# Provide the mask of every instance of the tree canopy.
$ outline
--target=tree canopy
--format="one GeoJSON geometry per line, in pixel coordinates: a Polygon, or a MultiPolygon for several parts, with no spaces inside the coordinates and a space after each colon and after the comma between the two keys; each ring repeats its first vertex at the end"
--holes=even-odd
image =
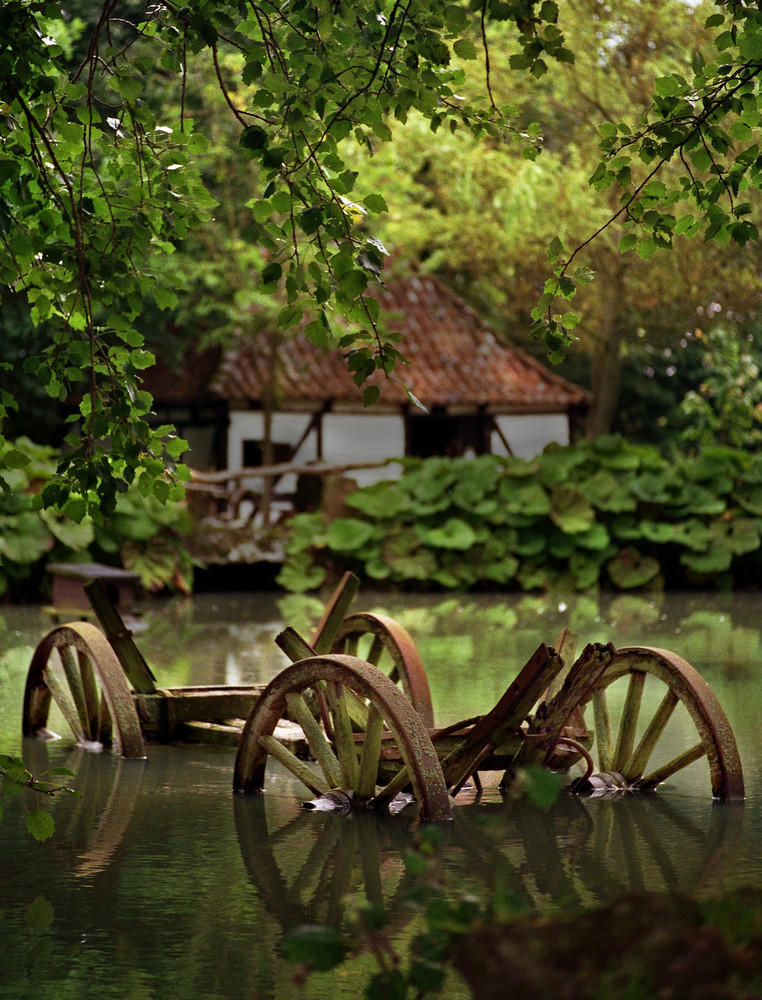
{"type": "MultiPolygon", "coordinates": [[[[487,145],[511,143],[529,161],[542,154],[543,134],[513,99],[523,80],[548,78],[585,49],[583,33],[567,41],[563,7],[552,0],[357,0],[294,0],[278,5],[260,0],[207,0],[187,6],[106,0],[100,4],[19,0],[0,8],[0,282],[27,300],[32,320],[44,333],[41,349],[24,359],[24,369],[54,398],[79,398],[79,410],[57,478],[46,485],[40,503],[63,507],[75,520],[89,510],[108,509],[131,482],[161,500],[174,495],[183,446],[166,427],[149,427],[150,397],[140,388],[140,373],[152,360],[136,323],[148,300],[159,309],[175,309],[185,275],[172,258],[214,214],[216,178],[209,177],[208,145],[220,119],[205,115],[193,87],[197,77],[212,81],[230,124],[230,139],[247,158],[246,175],[235,179],[235,195],[247,208],[236,238],[256,274],[256,294],[278,293],[277,322],[283,330],[302,324],[313,341],[328,343],[342,316],[338,345],[358,386],[378,370],[393,378],[402,359],[395,335],[380,326],[377,303],[366,291],[382,274],[387,252],[372,224],[387,208],[383,189],[358,193],[358,171],[349,152],[358,145],[371,152],[394,139],[392,125],[417,113],[433,134],[468,132],[487,145]],[[495,37],[511,40],[507,61],[493,47],[495,37]]],[[[600,223],[567,249],[558,234],[549,240],[547,284],[534,309],[536,329],[556,356],[573,341],[580,317],[567,305],[590,270],[576,267],[590,241],[619,226],[618,251],[647,260],[682,236],[745,245],[758,239],[750,191],[760,185],[762,14],[754,4],[717,0],[706,24],[711,39],[690,65],[655,76],[639,117],[626,121],[601,110],[591,190],[600,197],[600,223]]],[[[621,44],[607,3],[589,25],[601,46],[621,44]]],[[[21,401],[1,391],[0,418],[21,401]]],[[[5,448],[4,465],[21,464],[24,456],[5,448]]],[[[380,392],[373,384],[364,391],[370,405],[380,392]]]]}

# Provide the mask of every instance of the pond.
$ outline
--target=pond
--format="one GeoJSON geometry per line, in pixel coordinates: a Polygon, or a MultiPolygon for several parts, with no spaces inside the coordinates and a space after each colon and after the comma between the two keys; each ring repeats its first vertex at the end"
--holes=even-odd
{"type": "MultiPolygon", "coordinates": [[[[220,748],[150,746],[145,762],[83,752],[65,738],[49,744],[24,742],[23,755],[34,774],[55,766],[69,767],[82,798],[66,796],[49,801],[57,827],[51,840],[39,845],[25,832],[25,815],[34,797],[1,800],[0,998],[170,998],[174,1000],[360,996],[370,966],[364,956],[311,978],[305,991],[278,950],[284,933],[302,923],[327,923],[347,931],[359,902],[383,899],[392,911],[392,937],[402,943],[416,933],[420,919],[405,902],[415,879],[403,862],[416,837],[417,819],[405,813],[387,818],[317,814],[300,810],[295,780],[273,767],[263,797],[232,795],[233,750],[220,748]]],[[[762,703],[762,631],[756,595],[677,595],[596,599],[587,597],[385,595],[360,594],[356,607],[390,613],[413,634],[429,675],[438,725],[489,710],[540,642],[552,643],[562,627],[574,628],[582,641],[611,641],[617,646],[644,643],[676,650],[702,672],[720,699],[736,734],[746,777],[746,803],[713,804],[701,761],[653,795],[599,799],[562,796],[546,810],[487,788],[480,803],[465,793],[432,864],[447,893],[501,889],[520,907],[544,910],[594,906],[633,888],[709,894],[748,884],[762,887],[759,707],[762,703]]],[[[307,634],[323,606],[314,599],[237,593],[150,604],[138,641],[161,685],[265,683],[286,664],[271,638],[288,622],[307,634]]],[[[21,753],[20,716],[24,678],[33,647],[51,625],[40,608],[7,608],[0,611],[0,752],[21,753]]],[[[465,987],[453,979],[447,997],[467,996],[465,987]]]]}

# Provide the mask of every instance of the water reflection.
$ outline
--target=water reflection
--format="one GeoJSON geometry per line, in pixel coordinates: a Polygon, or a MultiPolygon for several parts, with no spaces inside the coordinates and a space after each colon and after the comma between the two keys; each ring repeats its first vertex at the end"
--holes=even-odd
{"type": "Polygon", "coordinates": [[[360,903],[381,903],[393,910],[403,903],[412,881],[405,868],[402,854],[411,847],[414,822],[399,816],[360,814],[344,816],[297,811],[287,799],[276,796],[259,795],[251,797],[233,796],[235,822],[242,859],[252,884],[281,928],[286,931],[305,923],[321,923],[339,928],[345,925],[347,915],[360,903]]]}
{"type": "Polygon", "coordinates": [[[118,861],[123,850],[125,835],[132,820],[142,788],[146,759],[130,760],[90,753],[76,746],[54,763],[51,759],[48,744],[33,740],[23,740],[23,762],[31,773],[38,776],[50,773],[53,767],[65,768],[73,773],[72,782],[80,792],[80,796],[58,795],[46,807],[52,810],[58,833],[49,844],[57,864],[78,878],[90,878],[118,861]]]}
{"type": "MultiPolygon", "coordinates": [[[[39,773],[61,765],[73,771],[72,784],[83,792],[81,799],[62,795],[50,801],[57,830],[46,849],[52,865],[77,879],[112,878],[107,869],[120,870],[135,838],[158,837],[187,821],[189,835],[214,802],[232,813],[237,846],[246,874],[269,914],[284,931],[301,923],[325,922],[340,927],[348,905],[359,901],[400,903],[410,885],[402,855],[412,846],[419,823],[415,808],[396,816],[365,814],[342,816],[302,811],[289,793],[288,779],[275,776],[264,796],[230,795],[229,755],[160,747],[156,770],[145,761],[125,761],[76,749],[50,754],[48,746],[24,741],[25,764],[39,773]]],[[[735,866],[735,852],[742,841],[744,804],[713,804],[704,798],[666,793],[622,795],[611,799],[588,799],[564,794],[546,811],[521,798],[511,799],[490,789],[455,808],[453,823],[442,826],[441,872],[455,886],[489,887],[498,875],[529,906],[601,902],[628,890],[706,892],[722,889],[735,866]]],[[[229,827],[222,816],[215,816],[215,827],[229,827]]]]}

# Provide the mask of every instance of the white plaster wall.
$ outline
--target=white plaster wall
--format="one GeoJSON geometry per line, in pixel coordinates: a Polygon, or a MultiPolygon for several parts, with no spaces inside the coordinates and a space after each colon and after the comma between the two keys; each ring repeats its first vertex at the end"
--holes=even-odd
{"type": "MultiPolygon", "coordinates": [[[[547,443],[554,442],[564,445],[569,444],[569,429],[567,416],[563,414],[544,414],[542,415],[500,415],[495,418],[500,429],[515,455],[525,458],[531,458],[540,453],[547,443]]],[[[503,455],[507,453],[503,443],[497,433],[493,432],[491,446],[494,454],[503,455]]]]}
{"type": "MultiPolygon", "coordinates": [[[[383,415],[341,414],[327,413],[323,419],[323,458],[327,463],[344,464],[374,462],[404,455],[405,449],[404,422],[402,417],[397,415],[383,415]]],[[[400,466],[393,464],[385,468],[374,470],[355,470],[348,473],[361,487],[382,479],[395,478],[400,474],[400,466]]]]}
{"type": "MultiPolygon", "coordinates": [[[[228,468],[235,472],[242,468],[243,440],[262,440],[264,433],[264,418],[261,411],[231,411],[228,435],[228,468]]],[[[272,437],[273,441],[295,445],[300,440],[311,420],[312,413],[274,413],[272,421],[272,437]]],[[[301,462],[314,461],[317,457],[315,436],[312,432],[303,443],[293,460],[301,462]]]]}

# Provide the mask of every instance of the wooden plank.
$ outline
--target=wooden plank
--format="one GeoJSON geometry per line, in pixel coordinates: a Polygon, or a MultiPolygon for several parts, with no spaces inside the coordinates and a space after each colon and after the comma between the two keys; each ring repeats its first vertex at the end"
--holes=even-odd
{"type": "Polygon", "coordinates": [[[326,606],[324,613],[313,634],[310,645],[316,654],[329,653],[332,648],[340,625],[346,615],[359,587],[359,578],[351,572],[346,572],[342,577],[330,600],[326,606]]]}
{"type": "Polygon", "coordinates": [[[315,650],[293,627],[289,626],[278,634],[275,639],[275,643],[286,655],[292,663],[316,655],[315,650]]]}
{"type": "Polygon", "coordinates": [[[167,701],[167,715],[171,716],[175,725],[192,721],[220,722],[233,718],[247,718],[263,686],[231,687],[198,686],[172,689],[168,688],[160,688],[155,691],[167,701]]]}
{"type": "MultiPolygon", "coordinates": [[[[563,730],[575,716],[581,721],[580,704],[590,698],[597,682],[610,663],[616,651],[612,645],[591,644],[586,647],[570,669],[559,692],[548,702],[540,705],[533,717],[527,733],[524,745],[516,757],[515,766],[526,766],[543,763],[552,747],[553,738],[563,735],[563,730]]],[[[567,763],[573,764],[573,756],[567,763]]]]}
{"type": "Polygon", "coordinates": [[[486,747],[494,749],[512,745],[519,749],[524,743],[520,731],[520,727],[539,698],[563,666],[563,660],[543,643],[525,665],[494,708],[490,712],[478,719],[450,753],[446,755],[444,743],[437,733],[432,734],[432,740],[441,760],[446,783],[449,787],[458,782],[464,774],[470,773],[486,747]]]}
{"type": "Polygon", "coordinates": [[[109,597],[104,585],[98,579],[94,579],[84,585],[84,589],[95,612],[102,629],[120,662],[127,678],[135,691],[143,693],[152,693],[156,688],[156,679],[132,638],[132,634],[125,624],[118,610],[109,597]]]}
{"type": "Polygon", "coordinates": [[[498,746],[511,731],[519,728],[529,714],[539,698],[557,674],[564,666],[562,658],[543,643],[533,655],[493,709],[474,724],[467,738],[467,746],[480,748],[488,742],[493,746],[498,746]]]}
{"type": "Polygon", "coordinates": [[[559,733],[573,712],[581,703],[592,696],[592,692],[599,678],[607,668],[616,652],[612,645],[592,644],[586,646],[579,658],[572,666],[565,681],[557,695],[538,710],[535,721],[545,731],[552,733],[559,733]]]}

